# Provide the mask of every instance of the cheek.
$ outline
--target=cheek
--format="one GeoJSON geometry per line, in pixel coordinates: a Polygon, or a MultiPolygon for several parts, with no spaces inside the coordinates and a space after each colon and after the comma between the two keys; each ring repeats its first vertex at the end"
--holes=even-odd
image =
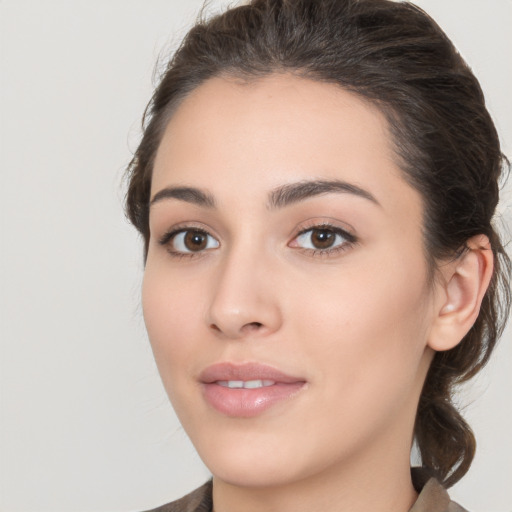
{"type": "Polygon", "coordinates": [[[423,260],[397,261],[396,256],[393,266],[374,264],[373,266],[361,265],[360,271],[355,267],[345,270],[331,280],[321,280],[322,286],[309,285],[307,299],[295,302],[297,309],[294,315],[301,322],[296,328],[296,333],[303,341],[303,349],[308,352],[308,358],[316,362],[310,366],[318,371],[320,381],[334,381],[334,386],[329,385],[324,389],[351,390],[342,396],[367,402],[369,394],[379,391],[400,394],[400,387],[414,385],[425,349],[428,328],[429,306],[423,260]]]}
{"type": "Polygon", "coordinates": [[[194,350],[192,345],[195,338],[194,334],[200,322],[198,311],[198,299],[201,295],[200,284],[199,280],[190,279],[186,284],[180,283],[180,280],[152,266],[147,266],[145,271],[142,289],[142,299],[144,319],[149,338],[158,368],[165,385],[176,372],[172,371],[173,367],[188,367],[193,358],[194,350]]]}

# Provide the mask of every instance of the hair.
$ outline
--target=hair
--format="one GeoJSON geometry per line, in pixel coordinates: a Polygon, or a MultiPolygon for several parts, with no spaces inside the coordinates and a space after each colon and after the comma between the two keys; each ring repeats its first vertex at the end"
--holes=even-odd
{"type": "Polygon", "coordinates": [[[424,12],[413,4],[388,0],[253,0],[211,18],[201,18],[189,32],[166,68],[143,117],[143,137],[127,170],[128,187],[126,201],[127,216],[144,238],[146,256],[149,242],[149,205],[153,162],[165,128],[172,114],[186,96],[209,78],[220,76],[254,80],[272,73],[288,73],[317,81],[336,84],[374,103],[387,118],[398,162],[404,177],[422,195],[424,213],[423,232],[426,258],[433,277],[440,262],[459,257],[467,248],[467,240],[476,235],[487,235],[494,255],[494,271],[476,322],[460,343],[453,349],[435,354],[425,381],[416,416],[414,435],[424,467],[432,472],[448,487],[458,481],[469,469],[475,450],[474,434],[453,403],[454,386],[471,378],[486,364],[504,327],[510,306],[510,262],[492,222],[499,197],[500,180],[510,166],[501,151],[497,132],[486,108],[483,94],[477,79],[439,26],[424,12]]]}

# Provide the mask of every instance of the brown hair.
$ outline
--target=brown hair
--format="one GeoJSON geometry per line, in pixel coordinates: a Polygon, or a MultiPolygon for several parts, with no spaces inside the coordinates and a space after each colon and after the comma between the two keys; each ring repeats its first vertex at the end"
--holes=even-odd
{"type": "Polygon", "coordinates": [[[495,262],[494,273],[476,322],[460,344],[451,350],[436,353],[425,382],[418,408],[414,435],[425,467],[431,470],[449,487],[467,472],[474,456],[475,440],[470,428],[452,403],[453,386],[469,379],[485,365],[503,329],[510,306],[510,263],[492,223],[499,196],[499,179],[509,163],[501,152],[497,133],[486,107],[479,83],[445,34],[427,14],[412,4],[385,0],[253,0],[247,4],[233,8],[208,20],[201,20],[192,28],[169,63],[145,113],[142,140],[128,169],[127,215],[144,238],[146,254],[149,240],[149,203],[153,160],[169,117],[185,96],[209,78],[220,75],[251,79],[277,72],[287,72],[319,81],[334,83],[375,103],[386,116],[390,125],[398,159],[406,180],[421,193],[424,203],[424,236],[427,259],[433,272],[440,260],[457,257],[465,250],[467,240],[477,234],[485,234],[490,240],[495,262]]]}

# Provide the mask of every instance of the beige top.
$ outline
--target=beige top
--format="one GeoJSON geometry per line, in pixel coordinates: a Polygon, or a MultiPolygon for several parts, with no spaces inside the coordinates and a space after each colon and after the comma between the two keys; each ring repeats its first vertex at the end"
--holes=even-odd
{"type": "MultiPolygon", "coordinates": [[[[445,488],[434,478],[428,478],[424,472],[418,468],[413,468],[412,473],[413,484],[419,494],[418,498],[409,512],[468,512],[451,500],[445,488]]],[[[147,512],[212,512],[212,480],[180,499],[147,512]]]]}

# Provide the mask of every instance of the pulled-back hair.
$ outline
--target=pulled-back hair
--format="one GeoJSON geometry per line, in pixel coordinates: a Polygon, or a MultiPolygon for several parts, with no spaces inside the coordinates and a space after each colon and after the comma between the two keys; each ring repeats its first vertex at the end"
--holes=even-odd
{"type": "Polygon", "coordinates": [[[458,257],[467,249],[466,242],[475,235],[484,234],[489,238],[494,256],[494,272],[475,324],[455,349],[435,353],[419,402],[414,433],[423,464],[448,486],[459,480],[468,470],[474,455],[475,441],[473,433],[452,402],[453,387],[475,375],[487,362],[504,327],[510,304],[510,262],[492,222],[499,197],[500,176],[510,166],[501,151],[497,133],[486,107],[479,83],[445,34],[427,14],[412,4],[387,0],[254,0],[212,18],[200,20],[190,31],[169,63],[147,108],[143,124],[143,138],[128,169],[127,215],[144,238],[146,254],[149,240],[149,204],[153,162],[165,128],[173,112],[186,95],[211,77],[230,76],[250,80],[273,73],[288,73],[322,82],[333,83],[374,103],[385,115],[389,123],[398,162],[408,183],[421,193],[424,209],[423,231],[426,258],[434,280],[438,262],[458,257]]]}

